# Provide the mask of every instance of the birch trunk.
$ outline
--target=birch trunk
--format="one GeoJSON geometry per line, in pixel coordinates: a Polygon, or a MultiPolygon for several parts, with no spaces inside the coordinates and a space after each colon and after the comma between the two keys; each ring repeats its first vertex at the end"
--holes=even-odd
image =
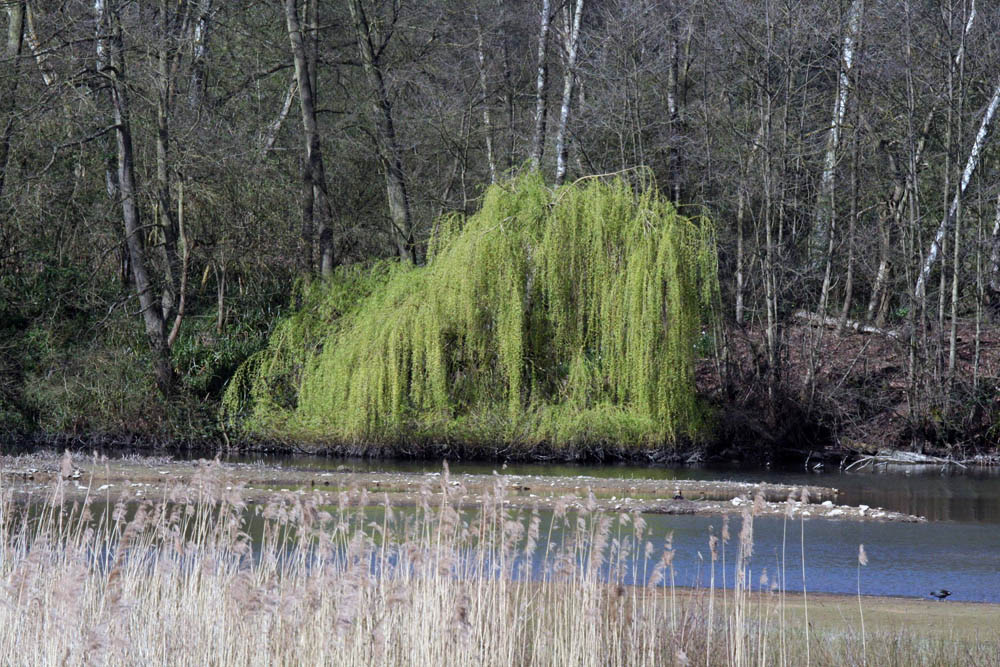
{"type": "Polygon", "coordinates": [[[192,37],[192,58],[189,97],[189,106],[194,109],[199,108],[205,93],[205,71],[208,58],[208,40],[211,23],[211,17],[213,13],[213,0],[194,0],[197,4],[197,16],[194,22],[192,37]]]}
{"type": "Polygon", "coordinates": [[[992,123],[1000,101],[1000,83],[998,83],[985,112],[962,173],[962,178],[956,190],[948,211],[939,225],[933,241],[927,253],[914,289],[914,295],[919,301],[925,294],[927,281],[931,271],[939,256],[943,242],[948,231],[954,222],[963,196],[978,166],[991,129],[992,123]]]}
{"type": "Polygon", "coordinates": [[[495,183],[497,179],[497,170],[493,142],[493,126],[490,102],[490,95],[487,77],[483,31],[479,15],[477,11],[474,16],[477,30],[477,51],[478,77],[483,107],[483,120],[487,161],[490,177],[490,184],[495,183]]]}
{"type": "MultiPolygon", "coordinates": [[[[961,240],[961,225],[962,219],[961,198],[959,202],[954,222],[953,251],[949,345],[949,357],[948,372],[949,382],[953,380],[957,357],[957,313],[959,293],[959,276],[962,245],[961,240]]],[[[959,56],[957,69],[958,79],[958,99],[957,132],[959,143],[963,137],[963,118],[965,95],[965,77],[964,58],[959,56]]],[[[963,31],[960,41],[959,54],[964,54],[967,31],[963,31]]],[[[970,14],[967,20],[968,27],[975,16],[975,5],[973,1],[970,8],[970,14]]]]}
{"type": "Polygon", "coordinates": [[[289,114],[298,86],[296,77],[293,76],[285,95],[282,106],[278,114],[272,122],[268,124],[267,130],[264,132],[261,143],[261,157],[264,157],[273,147],[281,126],[289,114]]]}
{"type": "Polygon", "coordinates": [[[863,0],[852,0],[848,13],[842,44],[837,90],[829,133],[825,152],[812,239],[812,246],[814,258],[828,249],[835,222],[833,204],[837,157],[850,86],[850,75],[853,65],[855,46],[859,32],[864,6],[863,0]]]}
{"type": "Polygon", "coordinates": [[[44,51],[40,42],[35,26],[34,11],[30,2],[24,2],[25,16],[25,33],[24,37],[27,42],[42,76],[45,86],[51,86],[58,81],[58,76],[49,61],[49,53],[44,51]]]}
{"type": "Polygon", "coordinates": [[[858,182],[859,160],[858,131],[859,122],[857,122],[859,113],[855,113],[854,129],[852,135],[852,159],[850,171],[850,190],[851,196],[848,232],[847,236],[848,250],[847,264],[844,291],[844,297],[841,310],[841,321],[845,326],[849,316],[853,298],[854,282],[855,241],[857,221],[859,216],[858,201],[859,193],[858,182]]]}
{"type": "Polygon", "coordinates": [[[567,135],[569,118],[576,75],[576,65],[581,17],[584,9],[584,0],[576,0],[575,9],[570,24],[569,9],[567,4],[565,22],[567,30],[566,59],[564,78],[564,84],[559,123],[556,140],[557,168],[556,166],[555,185],[561,185],[564,181],[567,167],[568,147],[567,135]]]}
{"type": "Polygon", "coordinates": [[[536,87],[536,106],[534,122],[534,131],[530,156],[531,165],[533,169],[539,170],[543,154],[546,130],[547,102],[547,74],[548,70],[547,59],[548,37],[550,25],[550,0],[542,0],[542,9],[538,43],[538,57],[536,87]]]}
{"type": "Polygon", "coordinates": [[[670,176],[670,189],[671,197],[676,204],[680,204],[680,153],[677,148],[678,138],[679,106],[678,99],[679,65],[678,28],[675,20],[670,20],[669,25],[670,34],[668,40],[669,63],[667,70],[666,94],[667,116],[670,129],[670,144],[668,150],[668,172],[670,176]]]}

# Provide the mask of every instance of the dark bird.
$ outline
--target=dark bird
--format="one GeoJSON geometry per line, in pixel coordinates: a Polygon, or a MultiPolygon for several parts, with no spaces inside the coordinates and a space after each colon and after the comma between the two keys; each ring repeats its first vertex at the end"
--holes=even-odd
{"type": "Polygon", "coordinates": [[[681,491],[677,488],[673,497],[674,500],[684,500],[684,498],[681,491]]]}
{"type": "Polygon", "coordinates": [[[943,600],[952,594],[948,589],[941,589],[936,591],[931,591],[929,594],[930,596],[935,597],[939,600],[943,600]]]}

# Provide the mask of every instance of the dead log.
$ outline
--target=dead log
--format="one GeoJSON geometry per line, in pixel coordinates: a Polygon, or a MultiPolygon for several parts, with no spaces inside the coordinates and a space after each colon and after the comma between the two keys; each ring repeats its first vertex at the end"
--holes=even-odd
{"type": "Polygon", "coordinates": [[[809,324],[825,326],[830,328],[839,329],[842,324],[844,328],[852,330],[856,332],[880,335],[894,339],[898,339],[902,338],[902,333],[897,330],[885,329],[854,320],[842,320],[839,318],[828,316],[822,316],[817,313],[802,310],[794,312],[794,317],[809,324]]]}

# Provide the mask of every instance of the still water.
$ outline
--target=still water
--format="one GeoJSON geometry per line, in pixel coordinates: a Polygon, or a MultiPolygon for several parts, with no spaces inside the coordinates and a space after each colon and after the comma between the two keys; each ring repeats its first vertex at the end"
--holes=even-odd
{"type": "MultiPolygon", "coordinates": [[[[628,478],[679,479],[720,479],[831,486],[840,489],[838,503],[876,507],[925,516],[929,521],[924,524],[874,523],[815,519],[785,523],[781,518],[757,518],[754,525],[753,580],[756,588],[766,567],[769,583],[784,574],[785,590],[803,590],[800,543],[805,539],[805,587],[809,592],[857,593],[858,547],[863,543],[870,563],[861,569],[862,594],[925,597],[932,590],[943,588],[952,591],[952,600],[1000,603],[1000,470],[995,468],[949,469],[913,466],[884,468],[878,471],[814,474],[758,470],[671,468],[616,465],[510,465],[504,468],[495,464],[451,463],[452,474],[482,474],[557,475],[628,478]]],[[[722,519],[717,517],[647,515],[646,519],[660,547],[666,536],[672,534],[678,585],[709,585],[709,526],[719,535],[722,519]]],[[[439,471],[441,465],[427,462],[348,461],[318,457],[298,457],[266,460],[290,467],[333,469],[345,465],[356,471],[439,471]]],[[[734,537],[727,547],[726,585],[731,585],[740,520],[734,516],[729,530],[734,537]]],[[[716,585],[722,584],[721,564],[716,573],[716,585]]]]}
{"type": "MultiPolygon", "coordinates": [[[[925,517],[930,521],[953,521],[1000,524],[1000,467],[945,468],[929,466],[882,466],[873,471],[816,473],[730,468],[674,468],[627,465],[561,464],[512,464],[448,462],[453,474],[491,474],[495,471],[501,474],[551,476],[581,476],[606,478],[682,480],[691,479],[827,486],[839,489],[838,503],[852,505],[862,504],[925,517]]],[[[333,470],[344,466],[359,472],[440,472],[442,462],[338,459],[312,456],[287,456],[263,457],[234,457],[228,460],[244,462],[258,461],[298,468],[333,470]]]]}

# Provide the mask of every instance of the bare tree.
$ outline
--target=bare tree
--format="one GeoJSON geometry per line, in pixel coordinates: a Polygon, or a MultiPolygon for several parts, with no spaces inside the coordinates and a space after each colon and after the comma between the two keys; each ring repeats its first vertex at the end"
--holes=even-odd
{"type": "Polygon", "coordinates": [[[19,79],[19,69],[24,38],[25,2],[12,2],[7,5],[8,27],[3,59],[6,64],[6,74],[0,81],[0,141],[0,197],[2,197],[9,159],[11,142],[16,118],[16,95],[19,79]]]}
{"type": "MultiPolygon", "coordinates": [[[[305,140],[305,158],[303,162],[303,236],[306,242],[306,258],[312,258],[313,229],[318,228],[320,264],[320,275],[327,277],[332,274],[335,262],[331,228],[333,213],[328,194],[314,98],[313,79],[310,72],[296,0],[285,0],[286,23],[294,61],[305,140]],[[316,199],[318,199],[321,213],[319,225],[314,225],[316,199]]],[[[311,265],[311,261],[307,259],[307,265],[311,265]]]]}
{"type": "Polygon", "coordinates": [[[934,238],[926,255],[915,285],[914,294],[918,300],[925,294],[927,280],[933,267],[939,256],[945,236],[953,224],[957,216],[961,200],[979,165],[1000,101],[1000,83],[998,83],[985,110],[976,136],[963,169],[961,179],[949,208],[938,227],[934,238]]]}
{"type": "Polygon", "coordinates": [[[131,130],[130,105],[127,85],[124,40],[119,11],[114,0],[96,0],[94,4],[99,36],[97,41],[99,73],[109,80],[117,150],[117,181],[132,275],[152,355],[153,367],[157,387],[163,395],[168,396],[173,393],[175,378],[168,341],[168,333],[162,305],[155,296],[155,285],[148,272],[144,227],[141,221],[136,186],[134,155],[131,130]]]}
{"type": "Polygon", "coordinates": [[[576,0],[575,8],[571,13],[569,3],[565,6],[564,17],[565,49],[566,53],[564,77],[564,84],[559,123],[556,138],[556,146],[557,164],[555,178],[556,185],[561,185],[565,177],[568,152],[568,144],[567,140],[568,124],[575,82],[577,77],[577,58],[581,18],[584,10],[584,0],[576,0]]]}
{"type": "Polygon", "coordinates": [[[497,179],[497,169],[493,141],[493,124],[490,101],[490,92],[487,80],[487,71],[484,44],[483,25],[477,10],[474,15],[476,26],[476,41],[478,72],[478,79],[482,96],[483,116],[487,163],[489,169],[490,183],[495,183],[497,179]]]}
{"type": "Polygon", "coordinates": [[[206,65],[209,55],[209,38],[211,27],[211,19],[214,12],[213,5],[213,0],[187,0],[195,5],[195,15],[191,30],[192,56],[189,95],[189,105],[193,108],[198,108],[205,94],[205,75],[206,65]]]}
{"type": "Polygon", "coordinates": [[[821,252],[826,251],[827,263],[827,275],[824,280],[824,303],[829,286],[829,262],[831,238],[836,217],[834,205],[834,188],[838,153],[850,87],[850,76],[853,65],[855,48],[860,30],[864,4],[863,0],[852,0],[845,22],[842,41],[835,99],[832,117],[825,150],[815,224],[812,236],[812,241],[816,256],[821,252]]]}
{"type": "Polygon", "coordinates": [[[531,165],[535,169],[540,169],[544,146],[546,131],[548,76],[548,40],[551,18],[550,0],[542,0],[541,21],[538,36],[538,48],[534,124],[534,130],[530,154],[531,165]]]}
{"type": "Polygon", "coordinates": [[[374,123],[376,128],[376,140],[385,178],[388,204],[392,226],[392,234],[398,255],[402,260],[416,262],[416,241],[400,148],[397,139],[393,117],[392,104],[382,71],[382,55],[393,35],[399,15],[400,7],[398,2],[393,3],[391,15],[385,20],[367,14],[361,0],[349,0],[349,7],[354,26],[355,38],[364,72],[372,99],[374,123]]]}

